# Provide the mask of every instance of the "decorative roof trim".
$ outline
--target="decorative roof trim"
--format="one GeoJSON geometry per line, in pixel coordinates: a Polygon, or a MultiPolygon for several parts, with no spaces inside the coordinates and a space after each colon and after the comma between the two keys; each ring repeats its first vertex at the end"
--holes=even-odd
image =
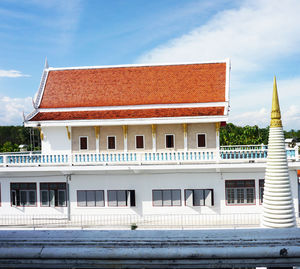
{"type": "Polygon", "coordinates": [[[225,107],[226,109],[228,102],[210,102],[208,103],[193,103],[171,104],[159,104],[143,105],[139,105],[117,106],[113,106],[91,107],[81,107],[59,108],[39,108],[38,111],[41,112],[64,112],[85,111],[97,111],[118,110],[131,110],[150,109],[154,109],[175,108],[190,108],[211,107],[225,107]]]}
{"type": "Polygon", "coordinates": [[[36,98],[34,102],[34,108],[37,109],[40,105],[44,91],[46,83],[48,76],[48,71],[49,73],[48,69],[44,68],[40,83],[40,84],[36,98]]]}
{"type": "Polygon", "coordinates": [[[211,64],[224,63],[229,64],[229,59],[224,59],[226,60],[214,61],[194,62],[190,62],[170,63],[165,63],[145,64],[133,64],[117,65],[113,65],[95,66],[91,66],[71,67],[56,67],[58,68],[50,67],[47,69],[50,71],[68,70],[72,70],[91,69],[95,69],[114,68],[119,68],[138,67],[157,66],[168,66],[172,65],[173,66],[180,65],[205,64],[211,64]]]}
{"type": "Polygon", "coordinates": [[[225,96],[226,106],[224,110],[224,115],[228,115],[230,105],[229,101],[230,91],[230,76],[231,64],[230,59],[227,59],[226,62],[226,74],[225,91],[225,96]]]}
{"type": "Polygon", "coordinates": [[[31,113],[24,117],[24,123],[28,121],[38,114],[39,112],[38,108],[37,110],[36,108],[35,110],[31,112],[31,113]]]}
{"type": "Polygon", "coordinates": [[[113,119],[91,120],[71,120],[35,121],[25,122],[25,127],[34,127],[39,126],[44,127],[51,126],[55,127],[62,126],[98,126],[131,125],[140,125],[163,124],[171,124],[194,123],[217,122],[225,121],[229,120],[227,116],[201,116],[197,117],[193,116],[191,117],[183,117],[145,118],[138,118],[130,119],[132,118],[120,119],[113,119]]]}

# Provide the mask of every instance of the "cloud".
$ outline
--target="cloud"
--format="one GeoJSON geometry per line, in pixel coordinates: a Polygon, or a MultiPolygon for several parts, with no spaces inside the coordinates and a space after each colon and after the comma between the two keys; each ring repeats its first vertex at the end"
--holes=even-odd
{"type": "Polygon", "coordinates": [[[22,77],[30,77],[30,75],[23,74],[21,71],[15,70],[0,70],[0,78],[3,77],[15,78],[22,77]]]}
{"type": "Polygon", "coordinates": [[[240,8],[221,11],[205,24],[180,37],[169,42],[146,53],[137,59],[137,62],[149,63],[160,62],[171,62],[204,61],[228,58],[232,59],[234,70],[238,70],[238,72],[253,71],[264,67],[273,60],[285,57],[299,51],[300,41],[300,2],[297,0],[286,0],[288,1],[274,0],[271,3],[267,0],[259,0],[255,1],[244,1],[240,8]]]}
{"type": "Polygon", "coordinates": [[[32,99],[31,97],[21,98],[12,98],[7,96],[3,96],[1,97],[0,98],[0,125],[21,125],[23,121],[23,113],[24,111],[25,115],[33,111],[32,104],[32,99]]]}
{"type": "Polygon", "coordinates": [[[262,108],[259,110],[250,111],[235,115],[230,116],[230,122],[234,123],[234,124],[242,126],[247,125],[257,125],[261,127],[264,127],[268,125],[269,121],[270,115],[269,111],[265,108],[262,108]]]}

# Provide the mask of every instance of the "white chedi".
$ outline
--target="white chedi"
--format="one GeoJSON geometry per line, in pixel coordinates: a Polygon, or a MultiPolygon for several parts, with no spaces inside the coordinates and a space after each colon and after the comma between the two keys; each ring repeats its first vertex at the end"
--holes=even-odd
{"type": "Polygon", "coordinates": [[[276,80],[274,77],[273,97],[270,129],[269,133],[268,152],[267,164],[265,176],[265,180],[263,200],[263,207],[262,226],[272,228],[288,228],[296,226],[295,221],[294,209],[291,191],[285,145],[284,142],[284,138],[277,92],[276,80]]]}

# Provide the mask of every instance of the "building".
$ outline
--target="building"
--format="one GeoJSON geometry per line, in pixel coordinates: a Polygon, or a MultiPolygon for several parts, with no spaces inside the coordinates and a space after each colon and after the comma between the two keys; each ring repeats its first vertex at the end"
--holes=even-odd
{"type": "MultiPolygon", "coordinates": [[[[40,128],[42,147],[41,154],[0,155],[1,215],[7,217],[8,223],[14,223],[16,216],[23,219],[30,215],[37,219],[66,218],[70,222],[83,218],[88,223],[113,225],[131,224],[155,226],[164,225],[199,225],[210,226],[259,224],[259,215],[262,210],[262,200],[267,151],[267,145],[219,147],[219,127],[228,121],[229,103],[229,84],[230,62],[226,61],[169,65],[152,65],[52,68],[46,63],[37,95],[33,102],[35,110],[23,120],[26,127],[40,128]],[[233,217],[238,215],[238,221],[233,217]],[[94,217],[92,222],[87,221],[94,217]]],[[[295,211],[299,212],[297,170],[300,166],[297,144],[292,147],[287,146],[289,168],[295,211]]]]}

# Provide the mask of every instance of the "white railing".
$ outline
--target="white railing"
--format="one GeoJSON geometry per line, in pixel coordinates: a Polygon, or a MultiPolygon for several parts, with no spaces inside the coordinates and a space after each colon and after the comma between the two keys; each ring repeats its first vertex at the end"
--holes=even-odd
{"type": "MultiPolygon", "coordinates": [[[[92,165],[132,164],[133,165],[174,163],[176,164],[218,162],[216,161],[228,162],[235,161],[240,162],[252,160],[260,160],[265,161],[267,157],[267,146],[263,145],[251,145],[247,146],[243,145],[241,146],[223,146],[218,150],[179,151],[145,152],[113,152],[91,153],[56,154],[22,153],[0,154],[0,166],[33,166],[56,165],[83,165],[87,164],[92,165]]],[[[286,148],[287,156],[289,160],[299,161],[298,144],[293,148],[286,148]]]]}
{"type": "Polygon", "coordinates": [[[73,215],[69,218],[65,215],[6,215],[0,215],[0,228],[12,227],[27,228],[77,228],[120,229],[186,229],[209,228],[227,228],[250,227],[260,227],[260,214],[212,214],[190,215],[143,215],[143,216],[131,214],[127,215],[73,215]]]}

